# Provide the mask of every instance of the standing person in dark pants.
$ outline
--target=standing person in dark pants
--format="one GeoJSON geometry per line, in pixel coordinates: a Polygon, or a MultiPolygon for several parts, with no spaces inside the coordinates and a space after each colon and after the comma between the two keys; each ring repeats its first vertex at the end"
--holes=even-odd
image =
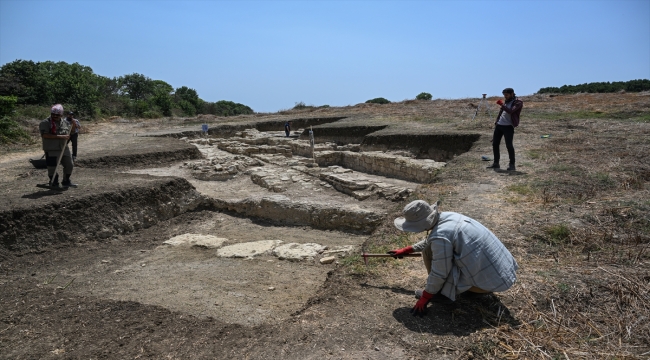
{"type": "Polygon", "coordinates": [[[507,88],[502,91],[505,99],[505,103],[501,100],[496,101],[500,108],[496,122],[492,140],[494,160],[493,164],[487,168],[499,169],[500,153],[500,149],[501,138],[505,137],[505,142],[509,157],[509,165],[506,171],[515,171],[515,152],[513,144],[514,130],[519,124],[521,111],[523,107],[523,102],[517,98],[512,88],[507,88]]]}
{"type": "Polygon", "coordinates": [[[72,160],[75,161],[77,156],[77,143],[79,132],[81,128],[81,126],[79,120],[74,118],[74,112],[70,111],[67,115],[66,119],[72,127],[73,123],[76,125],[75,129],[71,135],[70,136],[70,140],[72,144],[72,160]]]}
{"type": "Polygon", "coordinates": [[[291,129],[291,121],[287,121],[284,126],[285,130],[285,133],[286,137],[289,137],[291,129]]]}
{"type": "Polygon", "coordinates": [[[57,165],[57,160],[60,160],[64,170],[63,172],[64,176],[61,184],[65,187],[76,187],[77,185],[72,183],[70,179],[74,166],[70,152],[67,143],[70,138],[70,134],[74,132],[75,123],[74,125],[63,119],[64,111],[62,104],[56,104],[51,107],[51,113],[50,117],[40,122],[39,129],[42,139],[43,149],[46,155],[46,160],[48,175],[50,179],[50,187],[59,188],[58,177],[56,173],[57,165]]]}

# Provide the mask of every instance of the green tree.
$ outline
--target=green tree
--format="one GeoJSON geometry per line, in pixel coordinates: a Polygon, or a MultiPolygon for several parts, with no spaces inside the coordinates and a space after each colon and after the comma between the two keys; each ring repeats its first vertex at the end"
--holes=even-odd
{"type": "Polygon", "coordinates": [[[16,106],[17,101],[17,97],[15,96],[0,96],[0,117],[2,117],[7,116],[12,114],[16,106]]]}
{"type": "Polygon", "coordinates": [[[151,97],[151,101],[152,105],[160,110],[164,116],[172,116],[172,107],[173,103],[171,94],[174,88],[169,84],[161,80],[153,80],[153,96],[151,97]]]}
{"type": "Polygon", "coordinates": [[[144,75],[136,73],[125,75],[117,79],[120,86],[120,94],[128,96],[130,99],[135,101],[144,100],[153,95],[154,89],[154,81],[144,75]]]}
{"type": "Polygon", "coordinates": [[[185,86],[176,89],[174,96],[175,100],[178,105],[183,111],[185,115],[192,116],[202,111],[204,101],[199,98],[198,94],[195,89],[189,88],[185,86]]]}
{"type": "Polygon", "coordinates": [[[390,103],[390,101],[382,97],[378,97],[380,98],[376,98],[368,100],[364,103],[371,103],[382,104],[386,104],[390,103]]]}
{"type": "Polygon", "coordinates": [[[32,61],[20,60],[16,60],[0,67],[0,96],[17,96],[19,104],[43,104],[47,102],[47,86],[46,79],[40,70],[39,64],[32,61]]]}
{"type": "Polygon", "coordinates": [[[432,99],[432,95],[430,93],[422,92],[416,96],[416,99],[419,100],[430,100],[432,99]]]}
{"type": "Polygon", "coordinates": [[[222,100],[213,103],[211,102],[205,102],[203,106],[203,113],[216,115],[219,116],[229,116],[250,114],[254,113],[253,109],[247,106],[242,104],[229,101],[222,100]]]}

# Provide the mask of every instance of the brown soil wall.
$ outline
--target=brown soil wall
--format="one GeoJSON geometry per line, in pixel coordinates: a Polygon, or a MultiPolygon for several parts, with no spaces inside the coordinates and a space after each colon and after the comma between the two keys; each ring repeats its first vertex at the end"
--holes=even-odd
{"type": "MultiPolygon", "coordinates": [[[[284,125],[287,120],[272,120],[270,121],[248,122],[236,124],[230,124],[210,125],[208,131],[208,135],[216,137],[221,137],[226,138],[234,136],[236,132],[240,132],[244,130],[254,128],[260,131],[284,131],[284,125]]],[[[306,118],[289,119],[292,123],[292,129],[305,128],[311,126],[316,126],[334,122],[347,118],[344,116],[340,117],[306,118]]],[[[177,138],[186,137],[196,137],[202,134],[200,130],[189,130],[180,132],[170,133],[159,135],[150,135],[150,136],[173,137],[177,138]]]]}
{"type": "Polygon", "coordinates": [[[216,210],[233,212],[248,217],[253,217],[282,225],[303,226],[309,226],[317,229],[328,230],[337,230],[351,233],[368,234],[373,232],[380,224],[384,215],[367,210],[361,209],[350,209],[336,206],[328,207],[322,204],[300,203],[281,198],[270,197],[258,199],[248,199],[233,202],[217,199],[211,199],[212,207],[216,210]]]}
{"type": "Polygon", "coordinates": [[[142,186],[137,186],[119,191],[106,192],[63,201],[53,202],[36,207],[17,208],[0,212],[0,253],[10,251],[19,253],[37,250],[47,245],[95,239],[99,240],[149,227],[159,222],[172,218],[201,205],[203,198],[187,180],[179,178],[167,178],[142,186]]]}
{"type": "MultiPolygon", "coordinates": [[[[336,122],[340,120],[347,118],[345,117],[325,117],[321,118],[307,118],[289,119],[292,123],[291,125],[292,129],[306,128],[310,126],[314,127],[325,124],[336,122]]],[[[275,121],[257,122],[254,127],[259,131],[284,131],[284,124],[287,122],[283,120],[281,121],[275,121]]]]}
{"type": "MultiPolygon", "coordinates": [[[[384,129],[387,125],[382,125],[380,126],[360,126],[338,127],[328,126],[330,127],[322,127],[314,128],[314,137],[315,143],[332,142],[336,143],[337,145],[356,144],[360,144],[368,134],[384,129]]],[[[305,129],[300,136],[300,140],[309,140],[309,129],[305,129]]]]}
{"type": "Polygon", "coordinates": [[[129,167],[156,164],[166,164],[184,160],[201,159],[203,154],[194,146],[189,146],[185,148],[166,151],[149,152],[99,156],[92,156],[77,160],[75,164],[82,167],[94,168],[129,167]]]}
{"type": "Polygon", "coordinates": [[[370,134],[366,136],[361,144],[362,150],[367,151],[408,150],[419,158],[427,158],[439,161],[447,161],[458,155],[469,151],[473,144],[480,138],[480,134],[370,134]]]}

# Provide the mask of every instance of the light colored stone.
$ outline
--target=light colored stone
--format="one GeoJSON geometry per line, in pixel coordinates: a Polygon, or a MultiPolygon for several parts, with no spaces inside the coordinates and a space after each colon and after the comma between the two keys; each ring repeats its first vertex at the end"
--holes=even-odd
{"type": "Polygon", "coordinates": [[[327,256],[329,257],[324,257],[320,259],[320,263],[323,264],[329,264],[333,263],[336,259],[336,257],[332,256],[327,256]]]}
{"type": "Polygon", "coordinates": [[[273,254],[281,260],[297,261],[313,259],[317,255],[322,252],[327,247],[322,245],[314,243],[307,243],[303,244],[293,243],[289,243],[278,246],[273,250],[273,254]]]}
{"type": "Polygon", "coordinates": [[[274,248],[283,242],[280,240],[263,240],[253,242],[241,243],[227,246],[220,248],[217,252],[217,256],[231,258],[242,258],[253,257],[271,253],[274,248]]]}
{"type": "Polygon", "coordinates": [[[187,233],[172,238],[162,243],[166,245],[177,246],[194,246],[207,248],[212,249],[220,248],[228,239],[209,235],[195,234],[187,233]]]}
{"type": "Polygon", "coordinates": [[[345,245],[341,246],[336,246],[331,249],[327,250],[323,252],[323,255],[328,256],[332,256],[336,255],[340,257],[344,257],[350,254],[355,251],[356,247],[357,246],[351,245],[345,245]]]}

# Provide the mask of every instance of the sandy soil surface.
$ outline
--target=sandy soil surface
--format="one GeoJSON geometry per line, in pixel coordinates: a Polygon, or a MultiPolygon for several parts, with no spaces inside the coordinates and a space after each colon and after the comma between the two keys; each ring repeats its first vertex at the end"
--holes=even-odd
{"type": "MultiPolygon", "coordinates": [[[[41,155],[37,148],[3,154],[0,163],[3,249],[0,256],[0,359],[99,358],[206,358],[459,359],[482,358],[644,358],[650,350],[648,252],[648,164],[650,96],[640,94],[582,95],[554,97],[527,96],[521,126],[515,135],[518,169],[514,172],[487,170],[481,156],[491,157],[491,119],[482,116],[470,123],[473,99],[358,106],[246,117],[140,121],[122,120],[88,125],[89,133],[80,138],[80,161],[73,178],[83,186],[65,191],[45,191],[34,186],[45,177],[45,170],[33,169],[27,160],[41,155]],[[283,196],[301,201],[382,211],[385,221],[368,235],[295,226],[213,209],[203,199],[240,199],[278,195],[252,182],[244,171],[227,181],[203,181],[195,179],[182,164],[198,160],[195,146],[177,138],[141,137],[147,133],[198,131],[200,125],[243,124],[346,115],[339,124],[384,125],[383,134],[476,133],[481,135],[468,151],[454,156],[432,184],[420,184],[410,197],[399,202],[376,198],[360,201],[313,180],[313,187],[289,186],[283,196]],[[489,227],[513,253],[521,267],[516,285],[507,292],[474,298],[463,296],[452,305],[431,304],[425,318],[413,318],[408,311],[415,303],[413,292],[423,286],[426,276],[420,259],[372,260],[364,267],[359,251],[381,252],[418,241],[418,235],[400,234],[391,224],[406,202],[414,199],[441,200],[441,210],[462,212],[489,227]],[[249,258],[219,258],[215,248],[165,246],[162,242],[182,234],[212,235],[227,239],[224,246],[279,239],[285,243],[316,243],[330,247],[354,245],[356,251],[329,264],[320,264],[323,253],[302,261],[281,260],[270,252],[249,258]],[[30,249],[12,250],[9,223],[22,230],[30,249]],[[48,226],[56,229],[57,216],[70,230],[58,230],[48,237],[48,226]]],[[[385,178],[387,182],[411,186],[402,180],[385,178]]]]}

